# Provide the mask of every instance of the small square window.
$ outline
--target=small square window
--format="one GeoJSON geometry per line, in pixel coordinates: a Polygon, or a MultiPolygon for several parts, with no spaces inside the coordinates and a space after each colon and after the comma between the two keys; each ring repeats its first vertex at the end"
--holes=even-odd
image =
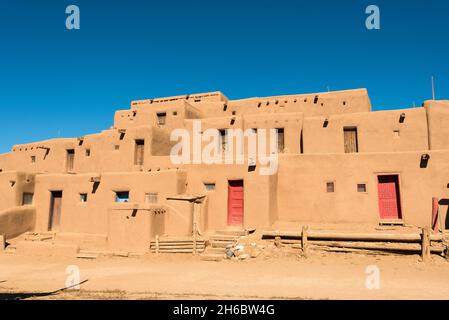
{"type": "Polygon", "coordinates": [[[157,203],[158,201],[158,193],[146,193],[145,196],[145,203],[157,203]]]}
{"type": "Polygon", "coordinates": [[[125,203],[129,202],[129,191],[119,191],[121,192],[116,192],[116,195],[115,202],[120,203],[125,203]]]}
{"type": "Polygon", "coordinates": [[[215,183],[204,183],[204,184],[206,191],[215,191],[216,185],[215,183]]]}
{"type": "Polygon", "coordinates": [[[114,148],[115,151],[117,151],[121,148],[120,147],[119,145],[115,145],[114,148]]]}
{"type": "Polygon", "coordinates": [[[327,182],[326,185],[326,189],[327,193],[334,193],[335,191],[335,183],[333,182],[327,182]]]}
{"type": "Polygon", "coordinates": [[[174,111],[173,114],[173,116],[177,116],[178,115],[177,111],[174,111]]]}
{"type": "Polygon", "coordinates": [[[357,192],[361,193],[365,193],[367,192],[367,188],[366,184],[362,183],[361,184],[357,184],[357,192]]]}
{"type": "Polygon", "coordinates": [[[157,113],[157,124],[161,126],[165,125],[166,121],[166,114],[165,112],[163,113],[157,113]]]}
{"type": "Polygon", "coordinates": [[[80,202],[82,203],[86,203],[88,198],[88,197],[87,193],[81,193],[80,196],[80,202]]]}
{"type": "Polygon", "coordinates": [[[399,138],[400,136],[400,130],[394,130],[393,133],[393,137],[395,138],[399,138]]]}
{"type": "Polygon", "coordinates": [[[22,205],[31,205],[33,203],[33,199],[34,195],[33,193],[23,193],[22,201],[22,205]]]}
{"type": "Polygon", "coordinates": [[[86,149],[85,151],[85,155],[86,157],[90,157],[91,153],[91,150],[90,149],[86,149]]]}
{"type": "Polygon", "coordinates": [[[31,156],[31,163],[35,163],[36,161],[36,156],[31,156]]]}

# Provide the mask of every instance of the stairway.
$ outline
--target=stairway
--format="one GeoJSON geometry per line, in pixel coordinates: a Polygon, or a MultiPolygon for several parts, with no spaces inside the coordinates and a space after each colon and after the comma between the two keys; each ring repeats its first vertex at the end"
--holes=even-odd
{"type": "Polygon", "coordinates": [[[209,245],[206,249],[204,253],[200,255],[200,259],[204,261],[220,261],[226,258],[226,248],[231,247],[236,245],[239,239],[248,235],[248,231],[247,230],[232,228],[226,228],[228,229],[218,230],[209,238],[209,245]]]}

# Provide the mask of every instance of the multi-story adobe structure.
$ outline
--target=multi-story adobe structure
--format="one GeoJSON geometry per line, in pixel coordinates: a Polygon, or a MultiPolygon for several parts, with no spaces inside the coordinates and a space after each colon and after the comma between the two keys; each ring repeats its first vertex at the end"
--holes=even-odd
{"type": "Polygon", "coordinates": [[[191,235],[194,222],[202,232],[221,229],[231,225],[249,229],[268,228],[278,221],[306,223],[344,223],[376,225],[385,220],[416,226],[430,226],[432,217],[432,198],[438,198],[441,212],[446,213],[449,194],[449,101],[425,101],[423,107],[372,112],[367,90],[359,89],[334,92],[229,100],[220,92],[181,96],[132,102],[130,110],[117,111],[111,128],[100,133],[69,139],[58,139],[13,146],[11,152],[0,156],[0,233],[11,239],[29,230],[38,232],[51,231],[83,237],[103,237],[111,247],[144,250],[156,235],[184,236],[191,235]],[[181,128],[191,131],[194,122],[199,120],[203,129],[215,128],[223,132],[227,129],[277,129],[279,147],[278,166],[274,174],[262,175],[257,171],[258,163],[228,164],[173,164],[169,154],[174,144],[169,138],[173,130],[181,128]]]}

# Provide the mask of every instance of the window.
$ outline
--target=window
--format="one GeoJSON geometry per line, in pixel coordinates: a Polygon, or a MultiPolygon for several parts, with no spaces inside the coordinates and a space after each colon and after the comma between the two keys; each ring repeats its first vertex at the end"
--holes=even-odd
{"type": "Polygon", "coordinates": [[[81,193],[80,196],[80,202],[82,203],[86,203],[88,198],[88,195],[85,193],[81,193]]]}
{"type": "Polygon", "coordinates": [[[215,191],[216,185],[215,183],[204,183],[204,184],[206,191],[215,191]]]}
{"type": "Polygon", "coordinates": [[[125,132],[120,132],[119,140],[124,140],[125,134],[125,132]]]}
{"type": "Polygon", "coordinates": [[[121,192],[116,192],[116,197],[115,202],[120,203],[125,203],[129,202],[129,191],[119,191],[121,192]]]}
{"type": "Polygon", "coordinates": [[[399,138],[400,136],[400,130],[393,130],[393,137],[395,138],[399,138]]]}
{"type": "Polygon", "coordinates": [[[114,145],[114,151],[118,151],[120,148],[120,146],[118,145],[114,145]]]}
{"type": "Polygon", "coordinates": [[[166,123],[166,114],[165,112],[163,113],[157,113],[157,124],[161,126],[164,126],[166,123]]]}
{"type": "Polygon", "coordinates": [[[335,183],[333,182],[327,182],[326,185],[326,189],[327,193],[334,193],[335,191],[335,183]]]}
{"type": "Polygon", "coordinates": [[[23,193],[22,201],[22,205],[31,205],[33,203],[33,199],[34,195],[33,193],[23,193]]]}
{"type": "Polygon", "coordinates": [[[35,163],[36,161],[36,156],[31,156],[31,163],[35,163]]]}
{"type": "Polygon", "coordinates": [[[283,128],[279,128],[275,130],[277,131],[278,146],[278,153],[283,153],[284,151],[284,130],[283,128]]]}
{"type": "Polygon", "coordinates": [[[226,129],[219,129],[219,133],[220,137],[221,146],[223,153],[226,149],[226,129]]]}
{"type": "Polygon", "coordinates": [[[146,193],[145,196],[145,203],[157,203],[158,201],[158,193],[146,193]]]}
{"type": "Polygon", "coordinates": [[[344,128],[344,149],[345,153],[357,153],[358,151],[358,143],[357,128],[353,127],[348,127],[350,128],[344,128]]]}
{"type": "Polygon", "coordinates": [[[86,157],[90,157],[91,153],[91,150],[90,149],[86,149],[85,151],[85,155],[86,157]]]}
{"type": "Polygon", "coordinates": [[[74,163],[75,151],[76,150],[71,149],[67,150],[66,168],[67,173],[68,172],[73,171],[74,167],[74,163]]]}
{"type": "Polygon", "coordinates": [[[173,116],[177,116],[178,112],[177,114],[177,111],[174,111],[173,114],[173,116]]]}
{"type": "Polygon", "coordinates": [[[361,184],[357,184],[357,192],[362,193],[366,193],[367,191],[367,187],[365,183],[359,183],[361,184]]]}
{"type": "Polygon", "coordinates": [[[144,153],[145,141],[143,140],[135,140],[135,151],[134,164],[137,165],[143,165],[144,163],[144,153]]]}

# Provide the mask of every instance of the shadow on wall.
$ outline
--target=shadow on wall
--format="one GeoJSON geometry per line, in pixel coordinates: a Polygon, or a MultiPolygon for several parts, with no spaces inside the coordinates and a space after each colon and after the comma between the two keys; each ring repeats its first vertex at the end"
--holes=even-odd
{"type": "Polygon", "coordinates": [[[442,206],[446,206],[445,221],[445,227],[444,225],[445,230],[449,230],[449,199],[442,199],[440,200],[439,200],[438,204],[442,206]]]}
{"type": "Polygon", "coordinates": [[[26,232],[34,229],[35,221],[35,207],[29,205],[16,207],[0,211],[0,234],[4,234],[7,240],[18,236],[26,232]]]}

